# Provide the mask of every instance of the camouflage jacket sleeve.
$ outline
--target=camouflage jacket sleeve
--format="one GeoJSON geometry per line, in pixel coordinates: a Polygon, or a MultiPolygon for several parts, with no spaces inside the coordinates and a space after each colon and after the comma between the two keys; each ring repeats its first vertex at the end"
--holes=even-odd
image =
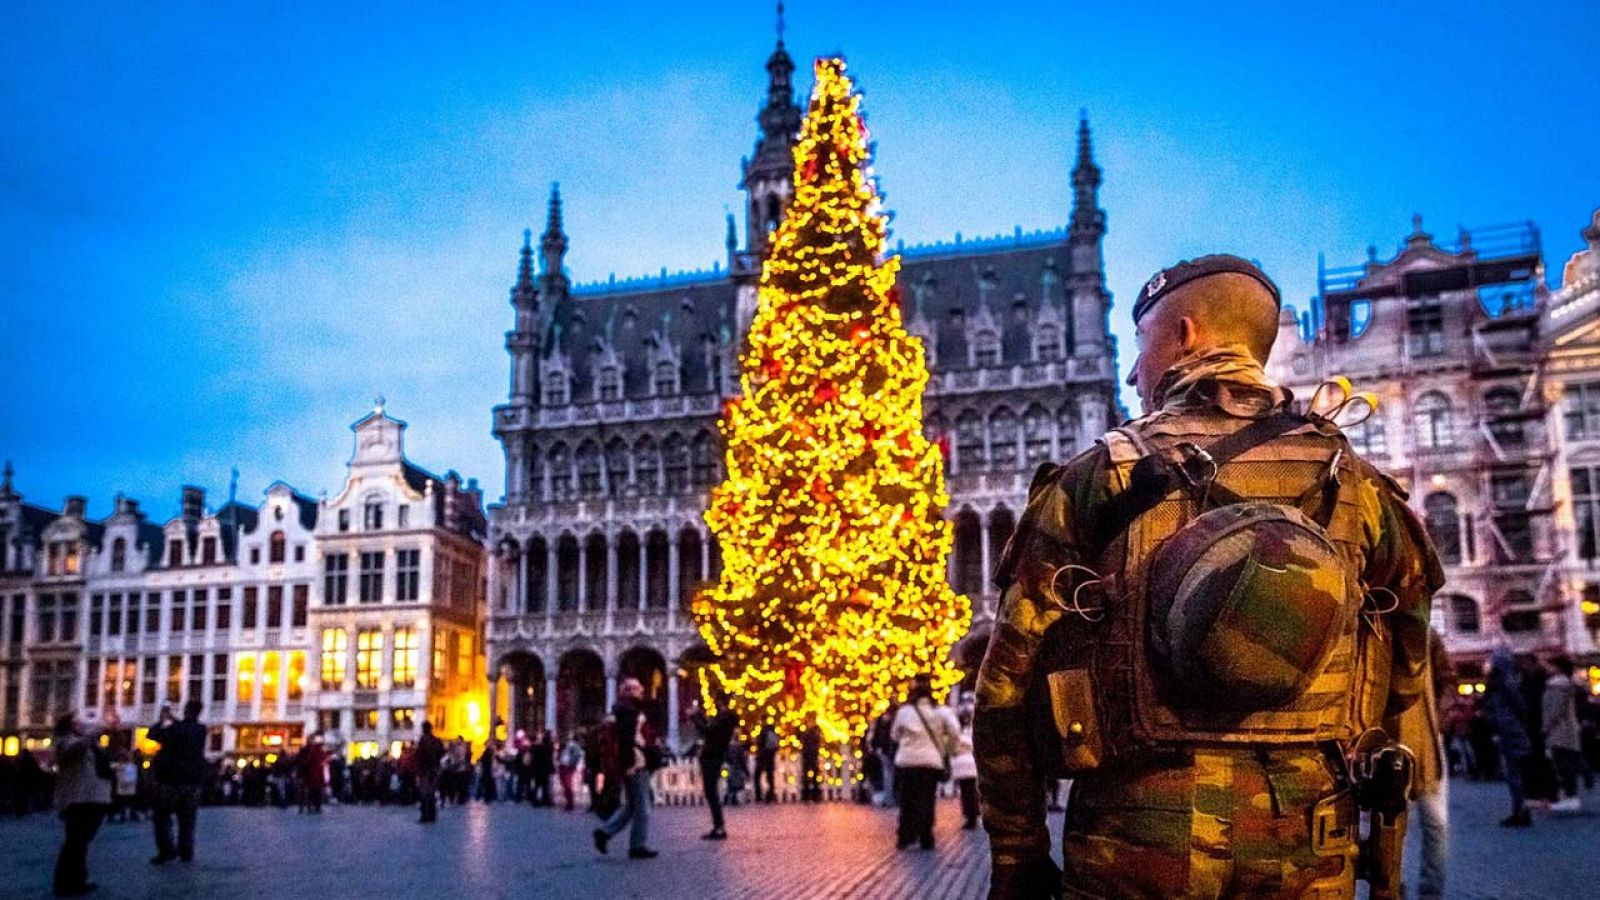
{"type": "Polygon", "coordinates": [[[1057,570],[1066,565],[1094,565],[1095,557],[1079,523],[1081,512],[1105,494],[1106,454],[1098,446],[1063,466],[1042,469],[1034,480],[1026,510],[1005,551],[995,579],[1003,593],[987,652],[979,670],[973,736],[983,823],[989,835],[994,866],[1015,866],[1050,855],[1043,776],[1033,755],[1026,696],[1035,676],[1035,663],[1043,634],[1065,614],[1054,593],[1067,585],[1067,576],[1056,579],[1057,570]]]}
{"type": "Polygon", "coordinates": [[[1385,589],[1393,593],[1395,608],[1384,617],[1388,624],[1388,637],[1392,644],[1392,662],[1390,690],[1385,716],[1396,715],[1416,702],[1429,689],[1427,664],[1430,638],[1431,597],[1444,583],[1443,569],[1421,521],[1407,504],[1405,494],[1388,479],[1374,473],[1372,477],[1377,489],[1376,512],[1369,535],[1372,551],[1362,576],[1369,592],[1385,589]]]}

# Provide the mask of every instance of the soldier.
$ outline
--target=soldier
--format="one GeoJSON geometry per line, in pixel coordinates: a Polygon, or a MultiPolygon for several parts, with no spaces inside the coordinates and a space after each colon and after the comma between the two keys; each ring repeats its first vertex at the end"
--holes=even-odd
{"type": "Polygon", "coordinates": [[[1063,466],[1044,466],[1034,479],[1028,507],[996,573],[1004,597],[978,680],[974,735],[983,818],[993,853],[990,898],[1071,897],[1350,897],[1355,890],[1357,809],[1344,750],[1424,692],[1431,593],[1443,582],[1441,566],[1399,486],[1358,457],[1328,416],[1296,411],[1292,397],[1264,376],[1281,305],[1277,288],[1258,267],[1236,256],[1208,256],[1161,270],[1143,287],[1133,310],[1139,353],[1130,377],[1145,411],[1063,466]],[[1061,776],[1074,778],[1063,838],[1064,873],[1051,860],[1045,808],[1046,783],[1061,776]]]}

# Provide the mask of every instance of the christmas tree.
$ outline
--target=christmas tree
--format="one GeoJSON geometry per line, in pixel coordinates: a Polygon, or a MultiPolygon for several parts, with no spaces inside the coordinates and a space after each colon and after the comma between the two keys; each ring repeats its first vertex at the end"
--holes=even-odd
{"type": "Polygon", "coordinates": [[[928,375],[922,344],[904,330],[895,282],[899,257],[880,259],[888,227],[870,171],[868,134],[842,58],[816,61],[816,83],[795,152],[794,197],[770,244],[741,370],[742,394],[727,403],[720,426],[727,445],[728,478],[713,492],[706,518],[724,553],[721,581],[697,597],[693,609],[701,633],[717,660],[704,674],[708,700],[725,695],[748,731],[773,723],[788,740],[813,723],[830,744],[849,740],[902,692],[910,676],[928,672],[941,687],[960,680],[948,652],[969,627],[970,603],[950,589],[945,574],[953,533],[940,513],[947,502],[941,452],[922,434],[922,396],[928,375]]]}

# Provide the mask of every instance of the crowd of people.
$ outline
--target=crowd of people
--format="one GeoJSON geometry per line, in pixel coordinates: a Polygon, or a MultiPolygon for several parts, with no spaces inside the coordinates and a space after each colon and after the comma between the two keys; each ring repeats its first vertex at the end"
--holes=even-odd
{"type": "Polygon", "coordinates": [[[1532,654],[1515,655],[1503,648],[1493,655],[1483,694],[1453,708],[1444,723],[1450,771],[1475,779],[1503,779],[1507,785],[1512,810],[1500,824],[1506,827],[1530,827],[1533,823],[1530,809],[1537,808],[1556,813],[1572,813],[1582,808],[1581,791],[1592,788],[1600,765],[1600,705],[1578,685],[1572,660],[1560,654],[1544,660],[1532,654]]]}

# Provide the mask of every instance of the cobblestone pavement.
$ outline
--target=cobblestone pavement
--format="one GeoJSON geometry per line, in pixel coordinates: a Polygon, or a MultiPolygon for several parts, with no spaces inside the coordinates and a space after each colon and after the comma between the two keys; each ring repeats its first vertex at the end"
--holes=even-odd
{"type": "MultiPolygon", "coordinates": [[[[723,844],[698,840],[708,823],[701,808],[656,809],[653,843],[663,856],[653,861],[628,861],[624,835],[603,858],[591,846],[592,816],[504,804],[444,809],[436,827],[418,826],[413,809],[331,807],[320,817],[300,816],[292,810],[222,808],[202,810],[197,862],[154,868],[145,863],[152,850],[148,824],[107,823],[91,849],[90,870],[102,897],[331,897],[346,898],[469,897],[478,900],[501,897],[708,898],[915,898],[982,898],[988,867],[984,834],[961,831],[955,801],[946,799],[939,808],[938,849],[893,851],[894,812],[851,805],[744,807],[729,810],[730,840],[723,844]]],[[[1594,812],[1556,819],[1541,815],[1534,829],[1507,831],[1494,824],[1504,812],[1504,788],[1495,784],[1453,784],[1451,898],[1575,898],[1600,896],[1600,792],[1592,795],[1594,812]]],[[[45,897],[61,827],[53,817],[37,815],[24,820],[0,822],[0,897],[45,897]]]]}

